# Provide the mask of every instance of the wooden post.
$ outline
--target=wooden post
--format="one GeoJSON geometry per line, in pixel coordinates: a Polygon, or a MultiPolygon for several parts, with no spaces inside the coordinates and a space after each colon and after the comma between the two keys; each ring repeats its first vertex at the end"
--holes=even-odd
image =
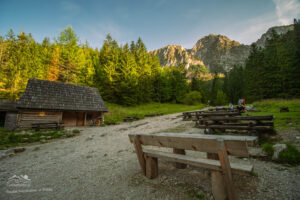
{"type": "Polygon", "coordinates": [[[151,157],[147,157],[146,160],[146,177],[150,179],[156,178],[158,175],[158,163],[157,158],[151,157]]]}
{"type": "MultiPolygon", "coordinates": [[[[215,200],[223,200],[227,199],[227,193],[225,189],[224,180],[222,172],[213,170],[211,172],[211,176],[212,192],[215,200]]],[[[208,159],[219,160],[219,157],[217,153],[207,153],[207,157],[208,159]]],[[[207,134],[206,132],[205,134],[207,134]]]]}
{"type": "Polygon", "coordinates": [[[225,189],[224,180],[222,172],[213,170],[212,169],[211,174],[212,192],[215,200],[226,200],[227,198],[227,193],[225,189]]]}
{"type": "Polygon", "coordinates": [[[232,177],[230,164],[226,148],[225,143],[223,139],[218,139],[218,154],[222,170],[224,175],[224,179],[227,192],[229,199],[230,200],[234,200],[236,199],[234,191],[232,177]]]}
{"type": "Polygon", "coordinates": [[[140,164],[141,170],[142,168],[142,172],[145,176],[146,174],[146,164],[142,149],[141,142],[140,144],[139,136],[134,136],[134,141],[133,141],[136,153],[137,153],[138,160],[140,164]]]}
{"type": "Polygon", "coordinates": [[[84,116],[84,126],[86,126],[86,121],[87,113],[85,111],[84,116]]]}
{"type": "MultiPolygon", "coordinates": [[[[185,150],[183,149],[178,149],[174,148],[173,151],[174,155],[175,154],[185,155],[185,150]]],[[[182,169],[184,169],[188,166],[185,164],[181,163],[177,163],[175,162],[174,164],[175,168],[182,169]]]]}

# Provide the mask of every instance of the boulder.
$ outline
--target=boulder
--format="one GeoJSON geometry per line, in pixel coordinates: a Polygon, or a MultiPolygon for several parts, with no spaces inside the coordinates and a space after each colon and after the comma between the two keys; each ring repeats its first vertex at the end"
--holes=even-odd
{"type": "Polygon", "coordinates": [[[280,152],[285,151],[283,150],[287,149],[287,145],[285,144],[276,144],[273,146],[274,152],[274,153],[272,157],[272,160],[278,160],[278,159],[280,152]]]}
{"type": "Polygon", "coordinates": [[[0,160],[1,160],[8,157],[8,155],[4,152],[6,151],[0,151],[0,160]]]}
{"type": "Polygon", "coordinates": [[[19,148],[14,148],[14,153],[18,153],[23,152],[26,150],[24,147],[17,147],[19,148]]]}
{"type": "Polygon", "coordinates": [[[258,158],[263,158],[267,157],[267,154],[260,148],[249,148],[248,150],[251,157],[258,158]]]}

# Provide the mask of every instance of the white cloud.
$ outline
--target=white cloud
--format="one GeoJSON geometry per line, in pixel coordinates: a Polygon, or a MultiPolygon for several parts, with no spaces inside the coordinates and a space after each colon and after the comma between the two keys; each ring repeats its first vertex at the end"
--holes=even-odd
{"type": "Polygon", "coordinates": [[[254,18],[250,19],[232,27],[229,28],[231,28],[229,36],[233,38],[230,39],[233,39],[242,43],[246,44],[250,44],[254,42],[260,38],[263,33],[264,33],[270,28],[279,24],[275,14],[271,12],[261,16],[254,18]]]}
{"type": "Polygon", "coordinates": [[[296,0],[273,0],[273,1],[276,6],[276,12],[278,19],[278,20],[281,25],[285,25],[290,24],[292,23],[294,18],[296,18],[300,16],[300,2],[296,0]]]}
{"type": "Polygon", "coordinates": [[[296,0],[273,0],[276,7],[274,11],[266,13],[263,15],[243,21],[242,23],[234,24],[226,28],[222,34],[224,34],[235,40],[245,44],[250,44],[254,42],[260,38],[262,34],[266,32],[270,28],[274,26],[287,25],[292,24],[294,18],[300,18],[300,3],[296,0]]]}

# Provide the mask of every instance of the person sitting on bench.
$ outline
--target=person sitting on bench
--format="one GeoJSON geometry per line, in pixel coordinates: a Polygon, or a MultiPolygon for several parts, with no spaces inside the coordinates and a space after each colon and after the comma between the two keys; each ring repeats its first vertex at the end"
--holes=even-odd
{"type": "Polygon", "coordinates": [[[246,113],[248,116],[248,112],[245,108],[245,99],[239,99],[238,101],[237,110],[241,113],[246,113]]]}
{"type": "Polygon", "coordinates": [[[230,101],[229,106],[229,110],[234,110],[234,107],[232,103],[230,101]]]}

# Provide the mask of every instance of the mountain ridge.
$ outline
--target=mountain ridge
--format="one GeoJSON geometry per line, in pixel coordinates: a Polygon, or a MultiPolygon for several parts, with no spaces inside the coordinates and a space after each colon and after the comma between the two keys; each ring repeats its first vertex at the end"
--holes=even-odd
{"type": "MultiPolygon", "coordinates": [[[[235,65],[244,65],[246,60],[250,53],[251,45],[242,44],[237,41],[231,39],[224,35],[216,34],[210,34],[199,39],[191,49],[186,49],[180,45],[168,45],[159,49],[153,50],[148,53],[159,56],[160,63],[162,67],[171,66],[177,66],[183,64],[187,68],[193,65],[198,65],[205,66],[210,72],[214,72],[223,73],[229,71],[235,65]]],[[[272,38],[273,30],[278,34],[284,34],[293,29],[293,25],[289,25],[285,26],[277,26],[269,28],[254,44],[258,46],[263,48],[266,44],[267,39],[272,38]]]]}

